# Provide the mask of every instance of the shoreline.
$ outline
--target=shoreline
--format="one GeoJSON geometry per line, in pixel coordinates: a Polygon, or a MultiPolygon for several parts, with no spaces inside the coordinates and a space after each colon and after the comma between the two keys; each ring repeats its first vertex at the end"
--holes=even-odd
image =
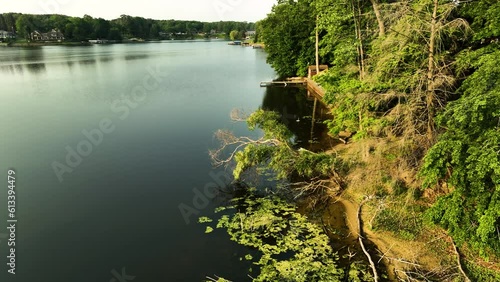
{"type": "Polygon", "coordinates": [[[27,42],[0,42],[0,47],[33,47],[56,46],[85,46],[104,45],[127,44],[137,44],[156,43],[166,41],[166,42],[175,41],[187,41],[185,40],[194,41],[201,40],[206,41],[210,41],[214,40],[219,41],[228,41],[228,40],[217,38],[208,38],[206,39],[195,38],[191,39],[182,39],[160,40],[155,40],[133,41],[121,41],[110,43],[103,43],[99,44],[87,42],[27,42]]]}
{"type": "Polygon", "coordinates": [[[91,43],[77,42],[12,42],[10,43],[0,43],[1,48],[2,47],[34,47],[53,46],[88,46],[92,45],[91,43]]]}

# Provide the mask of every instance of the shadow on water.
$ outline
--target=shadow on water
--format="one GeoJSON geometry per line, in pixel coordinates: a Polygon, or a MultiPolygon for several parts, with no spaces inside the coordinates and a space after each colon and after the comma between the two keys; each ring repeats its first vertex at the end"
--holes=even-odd
{"type": "Polygon", "coordinates": [[[329,118],[328,111],[324,105],[318,102],[316,104],[316,110],[314,110],[315,105],[314,98],[307,97],[307,89],[298,87],[268,87],[262,102],[262,109],[277,112],[282,116],[282,121],[295,136],[295,141],[298,146],[306,148],[310,150],[316,151],[329,146],[332,142],[331,138],[327,135],[327,128],[323,121],[329,118]]]}
{"type": "Polygon", "coordinates": [[[46,72],[46,67],[44,63],[30,63],[32,64],[28,64],[24,65],[27,71],[31,73],[36,74],[44,72],[46,72]]]}
{"type": "MultiPolygon", "coordinates": [[[[356,212],[352,206],[347,207],[343,202],[329,198],[323,198],[325,201],[319,202],[311,198],[318,197],[313,195],[299,202],[299,212],[305,214],[314,221],[322,225],[325,233],[329,236],[332,248],[338,254],[339,258],[338,263],[345,271],[349,271],[351,265],[361,263],[370,274],[372,273],[368,259],[364,253],[358,240],[357,231],[352,231],[348,226],[355,225],[357,229],[356,212]]],[[[386,260],[380,259],[380,252],[374,244],[364,237],[363,242],[375,265],[379,278],[383,281],[396,281],[389,272],[390,267],[386,260]]]]}
{"type": "Polygon", "coordinates": [[[124,58],[126,61],[135,60],[139,60],[148,58],[150,56],[147,54],[132,54],[124,56],[124,58]]]}
{"type": "Polygon", "coordinates": [[[21,48],[10,54],[8,59],[5,65],[0,66],[0,71],[4,72],[17,73],[22,73],[25,71],[35,74],[46,72],[46,66],[44,62],[44,54],[42,48],[38,47],[31,47],[27,48],[21,48]],[[22,61],[24,63],[18,63],[22,61]]]}
{"type": "Polygon", "coordinates": [[[22,65],[18,64],[14,64],[16,65],[6,65],[0,66],[0,72],[12,74],[13,75],[17,73],[22,74],[24,70],[23,69],[22,65]]]}
{"type": "Polygon", "coordinates": [[[105,63],[112,62],[114,59],[114,57],[110,56],[104,56],[100,58],[99,61],[100,62],[105,63]]]}
{"type": "Polygon", "coordinates": [[[96,62],[97,62],[95,58],[89,58],[87,59],[80,60],[77,62],[81,65],[88,66],[96,64],[96,62]]]}

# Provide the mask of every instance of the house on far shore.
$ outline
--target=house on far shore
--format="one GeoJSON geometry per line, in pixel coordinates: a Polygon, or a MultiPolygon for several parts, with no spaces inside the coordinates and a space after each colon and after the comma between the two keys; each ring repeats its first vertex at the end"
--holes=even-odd
{"type": "Polygon", "coordinates": [[[6,39],[15,39],[16,37],[16,35],[14,33],[2,30],[0,30],[0,41],[2,41],[6,39]]]}
{"type": "Polygon", "coordinates": [[[65,39],[63,33],[59,31],[61,30],[56,29],[52,29],[51,31],[46,33],[42,33],[38,31],[35,31],[30,34],[30,39],[33,41],[46,41],[44,42],[50,41],[54,41],[61,42],[65,39]]]}
{"type": "Polygon", "coordinates": [[[246,40],[248,40],[252,38],[250,37],[255,37],[256,33],[256,31],[247,31],[246,30],[245,35],[246,40]]]}

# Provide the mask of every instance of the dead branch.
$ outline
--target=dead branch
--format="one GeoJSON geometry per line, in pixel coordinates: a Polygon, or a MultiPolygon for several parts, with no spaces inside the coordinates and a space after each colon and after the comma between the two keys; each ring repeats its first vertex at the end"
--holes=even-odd
{"type": "Polygon", "coordinates": [[[395,258],[387,256],[385,256],[387,259],[392,260],[405,264],[411,265],[417,267],[421,267],[421,265],[419,264],[407,261],[400,258],[395,258]]]}
{"type": "Polygon", "coordinates": [[[213,277],[206,276],[206,280],[207,279],[210,281],[219,282],[217,281],[233,282],[230,280],[228,280],[220,277],[216,275],[213,275],[217,278],[211,278],[213,277]]]}
{"type": "Polygon", "coordinates": [[[227,166],[234,158],[237,152],[241,149],[251,144],[260,145],[278,146],[284,143],[277,139],[268,139],[262,138],[255,140],[245,136],[237,137],[229,130],[217,130],[214,135],[216,139],[220,140],[221,145],[218,149],[208,151],[211,158],[213,165],[217,167],[222,165],[227,166]],[[228,150],[229,152],[227,157],[223,157],[228,150]]]}
{"type": "Polygon", "coordinates": [[[288,185],[292,188],[298,193],[295,195],[295,199],[299,198],[305,194],[314,193],[320,191],[331,191],[336,193],[340,191],[342,186],[342,182],[340,178],[336,172],[332,170],[332,177],[328,179],[322,179],[317,177],[307,181],[299,182],[295,182],[288,185]]]}
{"type": "Polygon", "coordinates": [[[461,265],[460,256],[460,255],[454,242],[453,239],[450,238],[456,257],[458,269],[459,269],[463,277],[466,282],[471,282],[467,275],[463,269],[461,265]]]}
{"type": "Polygon", "coordinates": [[[362,236],[363,231],[362,230],[361,211],[362,207],[365,203],[373,198],[373,196],[371,196],[366,198],[366,199],[362,201],[358,209],[357,215],[358,219],[358,240],[361,246],[364,253],[368,259],[373,273],[374,278],[374,282],[378,282],[378,276],[376,268],[374,263],[370,255],[367,251],[365,247],[362,238],[363,234],[362,236]]]}
{"type": "Polygon", "coordinates": [[[373,226],[372,224],[374,220],[378,214],[380,212],[386,208],[386,202],[385,204],[384,199],[380,200],[376,210],[374,213],[373,217],[371,218],[369,222],[370,228],[373,228],[373,226]]]}

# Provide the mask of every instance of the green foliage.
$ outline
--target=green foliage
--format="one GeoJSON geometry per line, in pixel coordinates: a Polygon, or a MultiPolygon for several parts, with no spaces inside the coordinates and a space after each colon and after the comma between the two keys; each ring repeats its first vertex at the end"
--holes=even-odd
{"type": "Polygon", "coordinates": [[[373,281],[373,278],[372,273],[368,266],[360,263],[359,262],[355,262],[350,265],[349,264],[348,273],[347,277],[348,275],[347,281],[352,282],[373,281]]]}
{"type": "Polygon", "coordinates": [[[268,55],[268,61],[280,76],[289,76],[302,75],[306,74],[307,66],[315,63],[314,52],[314,43],[312,35],[315,27],[315,20],[314,7],[312,6],[313,0],[301,0],[295,1],[283,0],[279,0],[277,5],[274,6],[271,12],[265,19],[260,22],[260,38],[265,42],[268,55]]]}
{"type": "Polygon", "coordinates": [[[259,128],[264,132],[264,139],[276,139],[284,143],[288,143],[293,136],[293,135],[289,130],[284,124],[280,122],[280,117],[279,113],[271,111],[267,111],[260,109],[250,115],[247,120],[247,124],[249,129],[253,131],[259,128]]]}
{"type": "Polygon", "coordinates": [[[356,37],[355,31],[352,2],[348,1],[315,0],[315,11],[318,16],[318,27],[321,33],[320,43],[320,53],[322,58],[327,62],[338,68],[356,64],[358,55],[357,50],[359,43],[356,37]]]}
{"type": "Polygon", "coordinates": [[[230,33],[230,39],[232,40],[236,40],[241,39],[239,35],[239,31],[237,30],[232,30],[230,33]]]}
{"type": "MultiPolygon", "coordinates": [[[[278,2],[267,19],[263,21],[263,34],[268,44],[269,61],[280,75],[303,74],[301,68],[312,62],[313,38],[317,24],[320,42],[320,60],[329,64],[329,71],[314,78],[326,91],[324,101],[331,106],[332,120],[326,122],[332,136],[344,131],[357,132],[355,138],[379,136],[386,132],[405,139],[415,140],[416,145],[387,160],[403,158],[416,167],[429,147],[436,142],[435,137],[439,134],[438,142],[427,152],[420,173],[426,187],[446,183],[451,192],[441,196],[425,214],[429,220],[446,228],[457,243],[467,243],[485,256],[500,254],[500,158],[500,46],[500,2],[496,0],[450,1],[417,0],[413,1],[378,1],[291,0],[278,2]],[[378,33],[375,13],[377,1],[380,5],[382,22],[385,26],[385,34],[378,33]]],[[[401,207],[394,214],[391,209],[378,216],[378,227],[389,229],[408,239],[415,238],[421,227],[420,211],[413,211],[409,208],[401,207]]],[[[297,162],[285,161],[299,158],[284,149],[278,150],[259,148],[249,150],[257,156],[249,159],[275,164],[272,156],[278,156],[282,167],[297,169],[297,162]]],[[[394,194],[404,194],[405,187],[394,186],[394,194]]]]}
{"type": "Polygon", "coordinates": [[[156,39],[160,37],[159,32],[167,33],[171,37],[193,38],[198,33],[203,32],[209,34],[213,31],[224,33],[228,38],[232,30],[236,30],[239,38],[246,31],[255,29],[255,23],[227,21],[211,22],[164,20],[156,20],[122,15],[118,18],[110,21],[100,18],[96,18],[86,15],[82,18],[59,15],[36,15],[9,13],[7,14],[0,14],[0,27],[5,27],[0,29],[12,32],[17,32],[19,38],[28,38],[29,34],[34,31],[46,32],[52,29],[57,28],[64,34],[66,39],[72,41],[78,41],[98,38],[103,39],[120,40],[123,38],[131,38],[156,39]]]}
{"type": "Polygon", "coordinates": [[[480,50],[463,55],[474,59],[478,53],[482,55],[475,61],[464,57],[463,62],[472,62],[470,66],[476,71],[463,82],[460,90],[463,94],[462,98],[449,104],[445,111],[440,117],[439,123],[448,130],[440,138],[439,142],[430,150],[425,158],[421,173],[425,180],[425,184],[429,186],[440,180],[445,181],[455,189],[451,193],[440,198],[427,214],[428,218],[433,222],[439,224],[448,229],[451,234],[458,243],[467,243],[486,256],[489,251],[493,251],[496,255],[500,255],[500,242],[498,236],[500,222],[500,77],[499,64],[500,50],[496,48],[488,48],[488,52],[480,50]]]}
{"type": "Polygon", "coordinates": [[[476,0],[474,1],[469,1],[468,3],[461,5],[459,11],[462,16],[468,19],[474,32],[474,40],[491,39],[500,37],[500,19],[498,16],[500,13],[500,2],[496,0],[476,0]]]}
{"type": "Polygon", "coordinates": [[[293,135],[284,124],[279,121],[279,114],[271,111],[258,110],[248,117],[247,122],[250,130],[255,130],[258,128],[263,131],[263,139],[255,143],[249,144],[235,155],[236,166],[233,172],[235,179],[239,179],[244,171],[252,167],[259,167],[269,169],[275,172],[278,179],[286,179],[292,175],[296,175],[307,178],[328,176],[332,170],[336,160],[331,156],[323,153],[315,153],[305,150],[296,150],[293,146],[292,139],[293,135]]]}
{"type": "Polygon", "coordinates": [[[230,214],[225,214],[219,219],[216,227],[226,229],[232,240],[240,244],[258,251],[258,255],[246,255],[245,259],[250,260],[261,269],[254,281],[292,281],[296,282],[305,281],[326,281],[330,282],[341,281],[344,274],[342,269],[338,268],[336,262],[338,258],[331,248],[328,237],[323,231],[321,227],[308,221],[306,217],[296,212],[296,207],[276,197],[257,197],[252,196],[233,200],[235,205],[226,207],[226,211],[235,212],[230,214]]]}
{"type": "Polygon", "coordinates": [[[338,135],[341,131],[356,132],[355,138],[360,139],[369,136],[378,136],[383,129],[390,124],[388,119],[376,113],[378,105],[376,94],[372,95],[366,94],[374,89],[369,89],[369,85],[361,81],[352,74],[349,75],[344,72],[333,69],[327,73],[319,76],[316,79],[327,91],[324,99],[331,105],[331,113],[334,118],[330,120],[325,121],[331,134],[338,135]]]}
{"type": "Polygon", "coordinates": [[[472,281],[500,281],[500,272],[484,268],[471,262],[465,259],[464,264],[465,270],[472,281]]]}

